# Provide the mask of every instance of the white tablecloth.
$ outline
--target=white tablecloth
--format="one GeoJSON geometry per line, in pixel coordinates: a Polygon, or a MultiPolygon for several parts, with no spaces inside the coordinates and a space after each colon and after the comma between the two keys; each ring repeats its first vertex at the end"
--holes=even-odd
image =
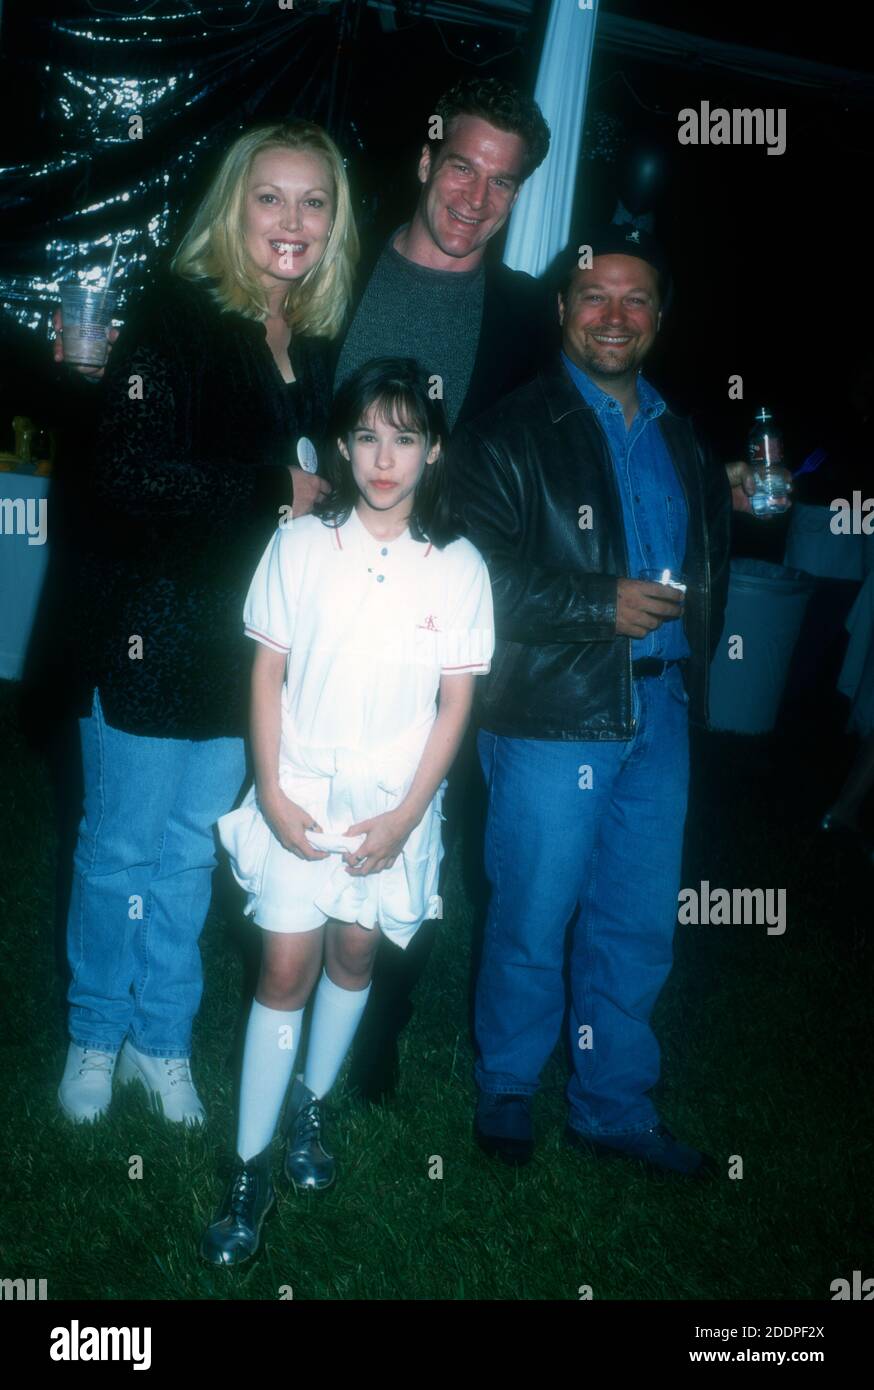
{"type": "Polygon", "coordinates": [[[830,528],[836,514],[828,507],[796,503],[791,509],[783,564],[821,578],[861,581],[874,567],[874,535],[834,534],[830,528]]]}
{"type": "Polygon", "coordinates": [[[49,495],[50,479],[26,474],[0,472],[0,679],[19,679],[22,674],[27,647],[47,566],[51,518],[49,495]]]}
{"type": "Polygon", "coordinates": [[[848,727],[865,736],[874,732],[874,572],[870,572],[846,620],[846,626],[851,636],[838,682],[838,689],[852,701],[848,727]]]}

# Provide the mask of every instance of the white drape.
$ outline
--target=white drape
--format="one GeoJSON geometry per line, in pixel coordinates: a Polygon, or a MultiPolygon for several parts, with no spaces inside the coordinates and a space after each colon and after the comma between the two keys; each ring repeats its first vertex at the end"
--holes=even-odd
{"type": "Polygon", "coordinates": [[[523,186],[511,217],[504,258],[506,265],[538,276],[566,244],[570,232],[571,214],[599,0],[589,0],[590,7],[582,8],[579,0],[552,0],[534,96],[549,124],[552,136],[550,152],[545,162],[523,186]]]}

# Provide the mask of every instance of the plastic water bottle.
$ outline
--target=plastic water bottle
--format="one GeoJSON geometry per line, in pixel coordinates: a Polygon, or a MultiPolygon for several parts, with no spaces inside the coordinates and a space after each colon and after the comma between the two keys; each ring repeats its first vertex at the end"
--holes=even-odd
{"type": "Polygon", "coordinates": [[[748,437],[748,458],[753,471],[756,489],[750,500],[754,514],[759,517],[768,517],[785,512],[789,502],[787,482],[781,471],[783,464],[783,444],[782,433],[774,426],[772,413],[763,407],[755,414],[755,423],[748,437]]]}

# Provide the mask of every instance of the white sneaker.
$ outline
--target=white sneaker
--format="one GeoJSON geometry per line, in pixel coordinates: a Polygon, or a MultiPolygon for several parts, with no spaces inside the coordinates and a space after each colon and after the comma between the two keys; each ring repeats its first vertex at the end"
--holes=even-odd
{"type": "Polygon", "coordinates": [[[149,1092],[153,1109],[172,1122],[195,1126],[205,1124],[206,1115],[194,1086],[188,1058],[155,1058],[139,1052],[128,1039],[124,1044],[119,1057],[117,1073],[120,1084],[138,1082],[149,1092]]]}
{"type": "Polygon", "coordinates": [[[86,1123],[96,1121],[108,1111],[112,1095],[112,1078],[118,1054],[80,1046],[72,1042],[69,1045],[64,1073],[58,1092],[58,1098],[64,1114],[75,1123],[86,1123]]]}

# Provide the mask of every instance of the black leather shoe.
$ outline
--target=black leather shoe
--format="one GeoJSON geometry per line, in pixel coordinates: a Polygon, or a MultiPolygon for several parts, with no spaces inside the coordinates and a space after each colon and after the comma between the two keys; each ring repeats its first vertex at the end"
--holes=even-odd
{"type": "Polygon", "coordinates": [[[655,1170],[671,1172],[686,1177],[705,1178],[716,1176],[718,1169],[714,1159],[677,1140],[664,1124],[658,1124],[651,1129],[640,1133],[618,1134],[605,1138],[595,1138],[585,1135],[568,1125],[565,1130],[565,1138],[570,1145],[598,1158],[610,1158],[623,1157],[640,1162],[655,1170]]]}
{"type": "Polygon", "coordinates": [[[336,1162],[322,1144],[322,1108],[319,1100],[303,1083],[295,1079],[289,1102],[286,1127],[287,1141],[284,1169],[286,1179],[298,1189],[314,1191],[326,1189],[332,1185],[336,1176],[336,1162]]]}
{"type": "Polygon", "coordinates": [[[480,1092],[478,1100],[474,1124],[475,1138],[481,1149],[489,1155],[513,1166],[522,1166],[531,1160],[534,1150],[533,1132],[530,1111],[530,1096],[518,1094],[502,1094],[496,1095],[480,1092]]]}
{"type": "Polygon", "coordinates": [[[264,1221],[274,1205],[274,1190],[271,1177],[271,1153],[269,1148],[245,1163],[238,1159],[226,1193],[213,1221],[205,1232],[200,1245],[200,1256],[211,1264],[221,1266],[238,1265],[250,1259],[258,1250],[264,1221]]]}

